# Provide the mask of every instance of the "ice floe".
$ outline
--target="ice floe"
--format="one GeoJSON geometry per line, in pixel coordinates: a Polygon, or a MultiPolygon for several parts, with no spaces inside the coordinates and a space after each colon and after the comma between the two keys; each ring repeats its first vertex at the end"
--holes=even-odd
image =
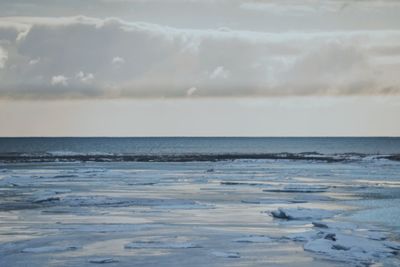
{"type": "Polygon", "coordinates": [[[222,185],[235,186],[264,186],[267,184],[262,183],[246,182],[238,182],[228,181],[224,181],[219,183],[222,185]]]}
{"type": "Polygon", "coordinates": [[[271,212],[271,215],[275,218],[291,220],[318,220],[327,218],[331,218],[338,213],[335,211],[320,209],[295,208],[279,208],[279,209],[271,212]]]}
{"type": "Polygon", "coordinates": [[[119,262],[119,261],[112,258],[93,258],[88,260],[89,263],[104,264],[111,263],[115,263],[119,262]]]}
{"type": "Polygon", "coordinates": [[[332,201],[335,199],[333,198],[328,196],[317,194],[300,194],[298,195],[297,195],[291,200],[296,201],[312,202],[319,201],[332,201]]]}
{"type": "Polygon", "coordinates": [[[176,209],[197,209],[212,208],[213,206],[205,203],[201,203],[197,201],[185,199],[161,199],[139,198],[135,198],[113,197],[98,195],[89,196],[73,195],[68,195],[61,199],[61,204],[62,204],[74,207],[95,206],[116,207],[139,206],[146,206],[163,208],[176,209]]]}
{"type": "Polygon", "coordinates": [[[211,252],[212,255],[216,257],[231,258],[240,258],[240,253],[236,252],[230,252],[218,251],[215,251],[211,252]]]}
{"type": "Polygon", "coordinates": [[[40,196],[34,199],[33,202],[36,203],[40,203],[54,201],[59,201],[60,199],[60,197],[53,194],[46,194],[41,196],[40,196]]]}
{"type": "Polygon", "coordinates": [[[183,249],[196,248],[200,248],[202,247],[198,245],[190,242],[171,242],[151,241],[137,241],[126,244],[124,247],[127,249],[146,249],[150,248],[157,249],[183,249]]]}
{"type": "Polygon", "coordinates": [[[298,184],[290,184],[282,187],[277,188],[265,189],[262,191],[266,192],[277,192],[296,193],[313,193],[326,192],[329,188],[328,186],[318,185],[298,184]]]}
{"type": "Polygon", "coordinates": [[[79,249],[81,247],[75,246],[43,246],[41,247],[33,247],[22,249],[21,252],[26,253],[48,253],[61,252],[75,250],[79,249]]]}
{"type": "Polygon", "coordinates": [[[77,178],[80,176],[73,174],[65,174],[63,175],[57,175],[52,178],[54,178],[58,179],[65,178],[77,178]]]}
{"type": "Polygon", "coordinates": [[[366,264],[370,264],[377,261],[382,258],[392,256],[393,256],[396,251],[377,240],[374,240],[353,235],[337,233],[334,234],[328,233],[321,238],[311,239],[304,244],[304,250],[314,252],[335,260],[343,261],[355,264],[363,263],[366,264]]]}
{"type": "Polygon", "coordinates": [[[305,203],[303,202],[298,202],[296,201],[294,202],[290,200],[280,199],[256,199],[254,200],[250,199],[248,200],[241,200],[241,203],[246,204],[282,204],[299,203],[305,203]]]}
{"type": "Polygon", "coordinates": [[[356,230],[358,227],[358,225],[354,223],[348,222],[337,222],[319,221],[313,221],[312,223],[314,227],[319,228],[332,229],[351,230],[356,230]]]}
{"type": "Polygon", "coordinates": [[[139,183],[141,182],[133,183],[128,182],[127,185],[134,186],[152,186],[156,184],[156,182],[145,182],[139,183]]]}
{"type": "Polygon", "coordinates": [[[287,235],[287,236],[284,237],[293,241],[300,242],[306,242],[315,239],[324,237],[323,236],[323,232],[317,232],[313,230],[309,230],[309,231],[302,232],[298,232],[287,235]]]}
{"type": "Polygon", "coordinates": [[[394,256],[400,248],[400,243],[392,241],[382,241],[387,239],[386,233],[360,229],[356,229],[351,223],[349,230],[344,223],[335,227],[335,223],[313,222],[314,226],[320,231],[310,230],[303,232],[293,233],[286,236],[286,238],[296,242],[303,242],[304,250],[315,253],[332,260],[345,262],[354,266],[369,265],[379,261],[381,259],[394,256]]]}
{"type": "Polygon", "coordinates": [[[130,199],[126,198],[116,197],[112,197],[97,195],[87,196],[73,195],[69,195],[62,199],[62,203],[66,205],[73,206],[81,207],[84,206],[109,206],[113,205],[117,206],[122,205],[129,205],[130,203],[130,199]]]}
{"type": "Polygon", "coordinates": [[[108,171],[107,169],[101,168],[88,168],[84,169],[80,170],[81,169],[76,170],[76,172],[81,173],[103,173],[108,171]]]}
{"type": "Polygon", "coordinates": [[[378,231],[368,231],[368,234],[367,232],[366,236],[368,239],[377,240],[386,240],[388,237],[387,233],[378,231]]]}
{"type": "Polygon", "coordinates": [[[394,250],[400,250],[400,243],[398,242],[386,241],[382,243],[385,245],[385,246],[394,250]]]}
{"type": "MultiPolygon", "coordinates": [[[[142,224],[58,224],[55,228],[62,231],[71,232],[89,232],[108,233],[131,232],[146,229],[153,228],[158,225],[142,224]]],[[[41,229],[52,229],[54,228],[48,227],[44,227],[41,229]]]]}
{"type": "Polygon", "coordinates": [[[71,190],[69,189],[50,189],[52,190],[38,191],[33,194],[34,197],[33,202],[36,203],[40,203],[54,201],[58,201],[61,199],[60,195],[63,194],[71,192],[71,190]]]}
{"type": "Polygon", "coordinates": [[[263,235],[251,235],[249,236],[248,236],[240,238],[234,240],[234,242],[243,243],[269,243],[273,241],[273,239],[267,236],[263,235]]]}

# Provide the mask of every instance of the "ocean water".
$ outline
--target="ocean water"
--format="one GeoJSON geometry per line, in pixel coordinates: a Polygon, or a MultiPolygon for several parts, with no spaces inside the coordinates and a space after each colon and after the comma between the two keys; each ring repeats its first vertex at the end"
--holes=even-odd
{"type": "MultiPolygon", "coordinates": [[[[9,155],[30,157],[37,156],[57,157],[61,158],[65,156],[69,157],[82,155],[103,156],[128,155],[145,156],[176,155],[236,155],[236,158],[243,158],[239,155],[281,154],[283,153],[313,155],[311,154],[346,156],[356,154],[364,156],[375,155],[393,155],[400,154],[400,138],[392,137],[348,137],[336,138],[332,137],[320,138],[303,137],[295,138],[280,138],[262,137],[258,138],[212,137],[162,137],[146,138],[141,138],[0,138],[0,157],[9,155]]],[[[155,160],[151,156],[148,160],[155,160]]]]}
{"type": "Polygon", "coordinates": [[[400,138],[0,138],[0,267],[89,266],[105,263],[109,266],[257,266],[400,266],[400,138]]]}

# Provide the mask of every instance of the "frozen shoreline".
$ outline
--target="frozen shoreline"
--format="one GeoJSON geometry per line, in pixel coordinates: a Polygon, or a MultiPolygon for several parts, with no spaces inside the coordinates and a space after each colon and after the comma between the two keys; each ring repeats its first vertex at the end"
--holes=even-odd
{"type": "Polygon", "coordinates": [[[386,225],[383,215],[374,211],[381,206],[382,199],[386,199],[391,218],[400,211],[396,204],[400,195],[400,163],[372,161],[352,162],[241,160],[226,162],[152,162],[76,163],[4,164],[0,165],[0,266],[79,266],[94,266],[100,264],[115,266],[180,266],[244,266],[363,266],[377,263],[387,266],[399,265],[399,244],[400,226],[393,220],[386,225]],[[383,165],[382,171],[376,172],[376,168],[383,165]]]}

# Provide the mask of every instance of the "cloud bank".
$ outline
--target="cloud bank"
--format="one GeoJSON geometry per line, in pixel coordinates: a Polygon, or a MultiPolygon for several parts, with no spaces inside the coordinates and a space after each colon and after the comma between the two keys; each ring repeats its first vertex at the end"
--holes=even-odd
{"type": "Polygon", "coordinates": [[[0,98],[24,99],[105,98],[135,98],[202,97],[338,95],[400,94],[400,30],[325,31],[289,31],[280,33],[236,30],[227,28],[205,29],[188,29],[172,27],[151,23],[125,21],[115,18],[102,19],[82,16],[57,18],[41,17],[0,17],[0,98]]]}

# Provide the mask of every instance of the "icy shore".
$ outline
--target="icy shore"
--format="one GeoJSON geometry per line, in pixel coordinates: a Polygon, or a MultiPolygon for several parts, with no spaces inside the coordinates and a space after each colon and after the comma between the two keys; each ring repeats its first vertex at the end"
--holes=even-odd
{"type": "Polygon", "coordinates": [[[103,264],[110,266],[354,266],[400,266],[400,226],[395,218],[399,217],[400,179],[400,162],[344,162],[265,160],[238,160],[214,162],[107,162],[43,163],[9,163],[0,165],[0,266],[92,266],[103,264]]]}

